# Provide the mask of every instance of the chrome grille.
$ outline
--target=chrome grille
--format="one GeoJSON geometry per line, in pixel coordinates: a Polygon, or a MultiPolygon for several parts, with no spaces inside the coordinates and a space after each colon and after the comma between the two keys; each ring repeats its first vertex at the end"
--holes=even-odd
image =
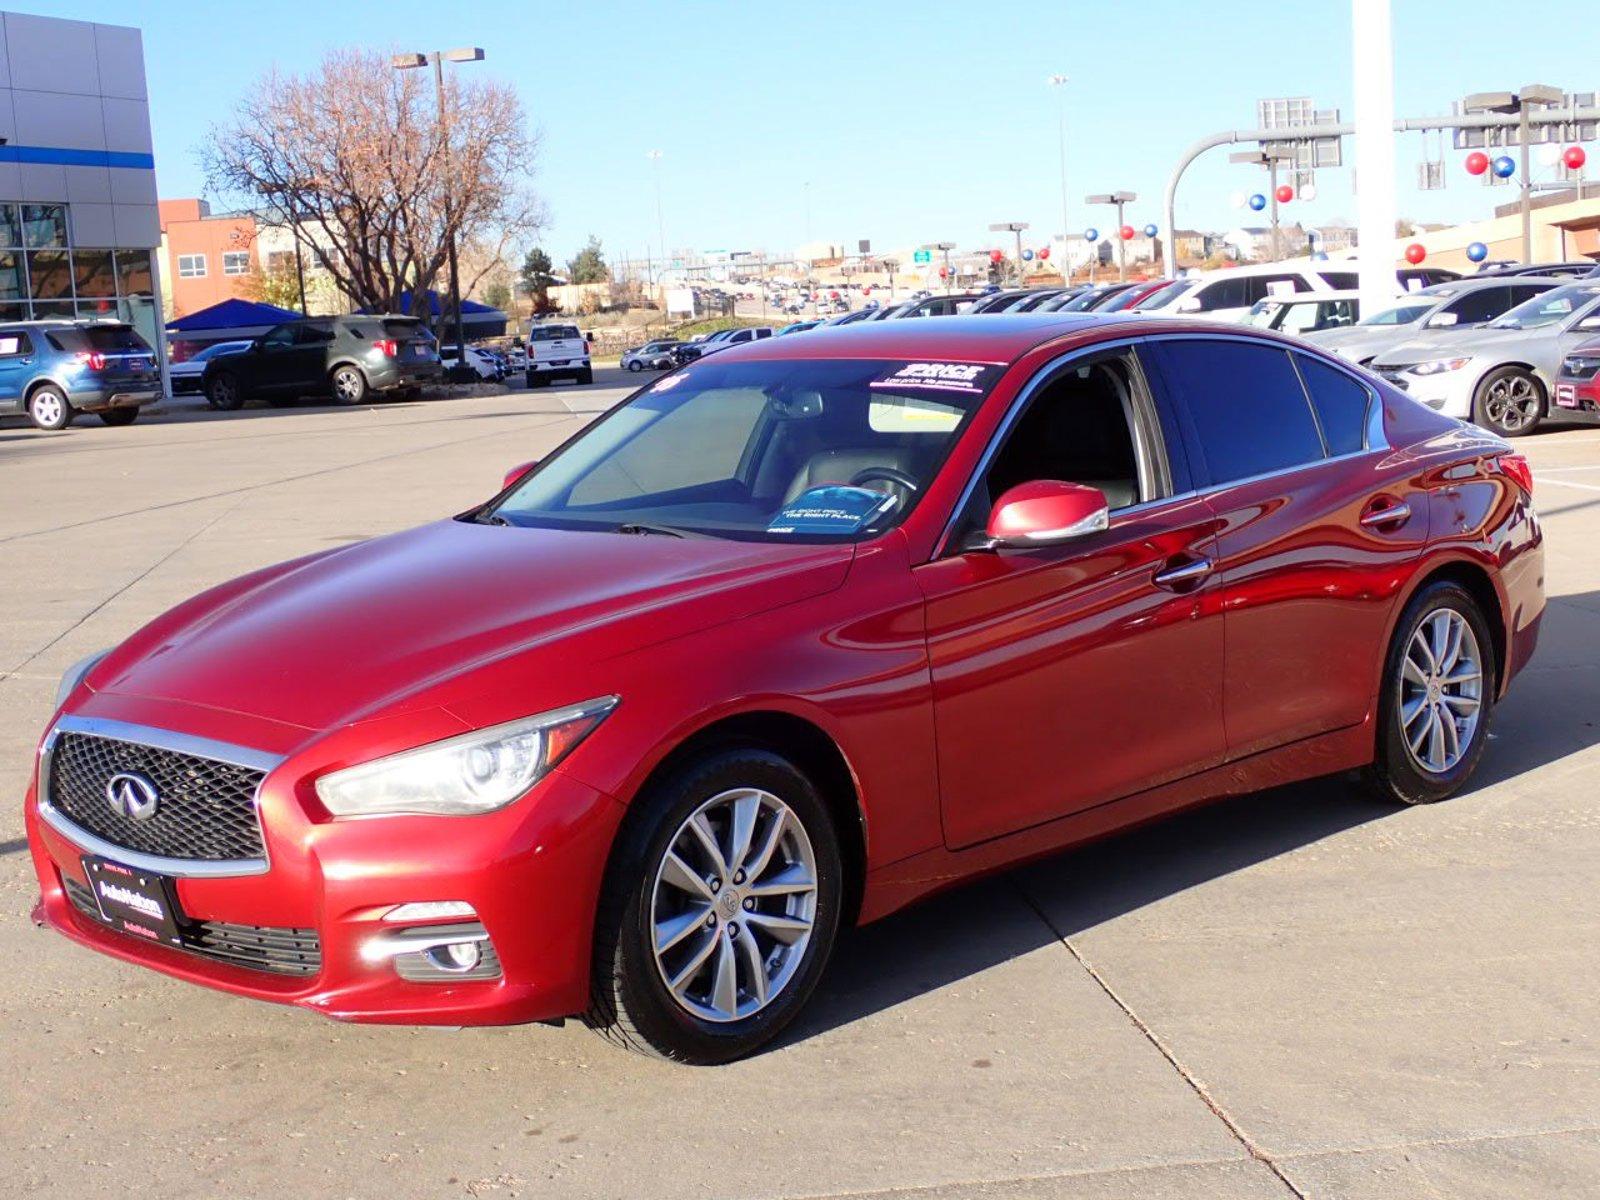
{"type": "Polygon", "coordinates": [[[49,754],[48,801],[54,809],[77,826],[116,846],[163,858],[218,861],[260,860],[265,853],[254,801],[265,771],[196,755],[93,734],[63,731],[58,734],[49,754]],[[153,782],[159,799],[155,813],[142,821],[115,812],[106,797],[107,782],[118,772],[137,772],[153,782]]]}
{"type": "MultiPolygon", "coordinates": [[[[179,932],[183,948],[200,956],[250,969],[295,976],[313,976],[321,969],[320,939],[313,928],[267,927],[203,921],[179,924],[179,932]]],[[[99,920],[99,912],[91,890],[78,880],[63,877],[64,888],[72,904],[86,916],[99,920]]]]}

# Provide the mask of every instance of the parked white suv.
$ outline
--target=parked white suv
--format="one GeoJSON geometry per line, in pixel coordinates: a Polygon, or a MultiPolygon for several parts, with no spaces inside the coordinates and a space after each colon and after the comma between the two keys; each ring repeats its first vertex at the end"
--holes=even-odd
{"type": "Polygon", "coordinates": [[[527,350],[526,383],[528,387],[541,387],[556,379],[571,379],[580,384],[592,384],[593,377],[589,344],[576,325],[549,323],[532,325],[528,335],[527,350]]]}
{"type": "MultiPolygon", "coordinates": [[[[1352,264],[1318,263],[1307,265],[1276,263],[1254,264],[1201,272],[1170,284],[1133,307],[1142,314],[1181,316],[1231,322],[1243,320],[1258,301],[1312,292],[1326,293],[1355,287],[1356,272],[1352,264]]],[[[1396,273],[1397,290],[1404,292],[1457,277],[1456,273],[1434,268],[1403,268],[1396,273]]]]}

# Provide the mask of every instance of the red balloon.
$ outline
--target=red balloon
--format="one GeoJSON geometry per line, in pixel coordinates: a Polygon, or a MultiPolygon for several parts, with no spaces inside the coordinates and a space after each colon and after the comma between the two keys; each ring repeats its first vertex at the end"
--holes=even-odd
{"type": "Polygon", "coordinates": [[[1490,164],[1489,156],[1481,151],[1473,151],[1467,155],[1464,164],[1468,173],[1475,176],[1479,176],[1485,173],[1490,164]]]}
{"type": "Polygon", "coordinates": [[[1585,165],[1587,157],[1584,148],[1574,145],[1567,148],[1562,155],[1565,166],[1573,170],[1581,169],[1585,165]]]}
{"type": "Polygon", "coordinates": [[[1414,265],[1422,263],[1426,256],[1426,249],[1419,243],[1411,243],[1405,248],[1404,256],[1408,262],[1414,265]]]}
{"type": "Polygon", "coordinates": [[[948,267],[941,266],[938,273],[941,278],[947,278],[951,272],[948,267]]]}
{"type": "Polygon", "coordinates": [[[1038,257],[1042,260],[1047,260],[1050,256],[1050,251],[1049,247],[1042,247],[1038,253],[1038,257]]]}
{"type": "Polygon", "coordinates": [[[1124,240],[1130,240],[1135,236],[1136,230],[1130,225],[1122,225],[1119,231],[1119,236],[1124,240]]]}
{"type": "Polygon", "coordinates": [[[1291,185],[1287,184],[1280,184],[1277,188],[1275,194],[1279,203],[1287,203],[1294,199],[1294,191],[1291,185]]]}
{"type": "Polygon", "coordinates": [[[992,262],[998,263],[1002,261],[1004,257],[1003,251],[996,249],[990,252],[990,257],[992,262]]]}

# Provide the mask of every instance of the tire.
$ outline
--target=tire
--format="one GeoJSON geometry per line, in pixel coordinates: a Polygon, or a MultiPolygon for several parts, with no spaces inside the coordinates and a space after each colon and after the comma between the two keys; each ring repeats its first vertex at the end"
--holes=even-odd
{"type": "Polygon", "coordinates": [[[1498,677],[1493,638],[1486,619],[1476,600],[1458,584],[1442,581],[1426,586],[1405,608],[1386,657],[1379,706],[1376,758],[1364,774],[1369,788],[1385,799],[1409,805],[1438,802],[1458,793],[1474,772],[1486,746],[1498,677]],[[1415,638],[1431,643],[1429,634],[1442,627],[1447,630],[1465,629],[1472,636],[1460,638],[1454,661],[1446,660],[1442,690],[1430,687],[1434,674],[1427,669],[1431,648],[1412,649],[1415,638]],[[1430,711],[1453,714],[1450,726],[1440,723],[1438,746],[1432,742],[1430,711]],[[1448,683],[1471,672],[1465,669],[1475,660],[1476,682],[1448,683]],[[1420,665],[1417,674],[1406,674],[1407,656],[1420,665]],[[1431,764],[1426,761],[1437,748],[1445,752],[1431,764]],[[1420,750],[1412,749],[1420,734],[1420,750]]]}
{"type": "Polygon", "coordinates": [[[592,368],[584,368],[578,372],[575,378],[575,382],[580,385],[588,385],[593,383],[593,375],[592,368]]]}
{"type": "Polygon", "coordinates": [[[105,425],[118,427],[131,425],[138,418],[140,411],[140,406],[131,406],[105,410],[98,413],[99,418],[105,425]]]}
{"type": "Polygon", "coordinates": [[[843,868],[833,819],[815,786],[792,762],[768,750],[750,747],[714,751],[686,765],[637,799],[611,856],[597,918],[590,1007],[582,1019],[609,1041],[632,1050],[680,1062],[709,1065],[747,1056],[772,1040],[802,1009],[826,967],[840,919],[843,868]],[[743,875],[713,859],[687,822],[699,813],[725,860],[735,811],[755,812],[745,864],[757,860],[781,812],[778,846],[752,876],[761,883],[782,882],[796,891],[760,897],[745,895],[743,875]],[[712,881],[695,891],[673,879],[667,851],[712,881]],[[657,924],[678,924],[678,938],[656,954],[657,924]],[[677,995],[667,981],[670,972],[687,973],[677,995]],[[757,970],[763,987],[775,988],[764,1001],[757,991],[757,970]],[[796,923],[773,936],[773,921],[796,923]],[[724,969],[733,975],[729,988],[719,987],[724,969]],[[809,933],[797,930],[809,918],[809,933]]]}
{"type": "Polygon", "coordinates": [[[644,368],[644,364],[639,359],[635,359],[629,361],[628,368],[629,371],[635,373],[641,372],[644,368]]]}
{"type": "Polygon", "coordinates": [[[354,406],[365,402],[368,397],[369,387],[365,375],[356,367],[347,364],[335,368],[330,376],[330,387],[335,403],[347,406],[354,406]]]}
{"type": "Polygon", "coordinates": [[[535,372],[530,372],[527,376],[526,383],[528,388],[532,389],[545,387],[548,383],[548,379],[544,376],[535,372]]]}
{"type": "Polygon", "coordinates": [[[27,407],[28,415],[36,428],[50,431],[61,430],[70,425],[76,414],[64,392],[53,384],[43,384],[28,395],[27,407]]]}
{"type": "Polygon", "coordinates": [[[1474,394],[1472,412],[1473,422],[1501,436],[1509,438],[1523,436],[1533,431],[1546,414],[1546,399],[1543,386],[1532,373],[1520,367],[1506,366],[1490,371],[1479,383],[1474,394]]]}
{"type": "Polygon", "coordinates": [[[236,377],[226,372],[218,372],[205,383],[206,398],[212,407],[222,411],[235,411],[241,408],[245,401],[244,393],[236,377]]]}

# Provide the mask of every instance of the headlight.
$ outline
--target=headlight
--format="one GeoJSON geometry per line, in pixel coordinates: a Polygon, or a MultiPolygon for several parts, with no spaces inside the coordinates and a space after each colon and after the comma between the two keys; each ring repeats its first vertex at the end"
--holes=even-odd
{"type": "Polygon", "coordinates": [[[58,685],[54,705],[58,709],[77,688],[88,674],[110,651],[101,650],[78,661],[65,671],[58,685]]]}
{"type": "Polygon", "coordinates": [[[1458,370],[1471,361],[1470,357],[1462,357],[1430,360],[1415,364],[1407,369],[1408,373],[1420,376],[1426,376],[1458,370]]]}
{"type": "Polygon", "coordinates": [[[330,813],[339,816],[398,814],[472,815],[500,809],[522,795],[585,738],[619,702],[617,696],[608,696],[471,733],[328,774],[315,782],[317,794],[330,813]]]}

